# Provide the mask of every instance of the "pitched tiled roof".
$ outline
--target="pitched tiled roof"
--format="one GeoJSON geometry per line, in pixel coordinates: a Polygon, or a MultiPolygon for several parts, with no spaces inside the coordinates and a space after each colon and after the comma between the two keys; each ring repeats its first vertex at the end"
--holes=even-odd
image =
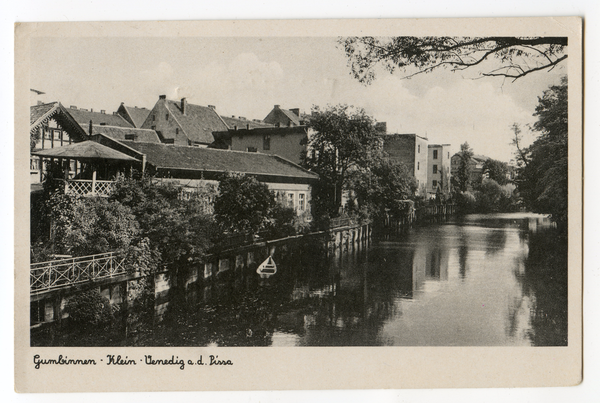
{"type": "Polygon", "coordinates": [[[138,108],[137,106],[133,107],[123,105],[123,106],[131,118],[136,128],[140,128],[148,116],[151,111],[146,108],[138,108]]]}
{"type": "Polygon", "coordinates": [[[106,146],[91,140],[85,141],[65,146],[52,148],[31,153],[35,155],[47,157],[63,158],[82,159],[118,160],[129,161],[137,161],[137,159],[106,146]]]}
{"type": "Polygon", "coordinates": [[[140,143],[128,141],[120,142],[145,155],[148,163],[159,169],[203,171],[204,172],[235,172],[258,175],[296,178],[313,180],[318,179],[318,175],[309,171],[278,156],[258,153],[252,153],[226,150],[147,143],[140,143]]]}
{"type": "Polygon", "coordinates": [[[99,124],[104,123],[105,125],[123,127],[131,127],[133,126],[122,117],[118,115],[110,113],[109,114],[98,112],[85,111],[85,110],[73,108],[69,108],[68,111],[73,117],[83,128],[87,130],[90,120],[95,124],[99,124]]]}
{"type": "Polygon", "coordinates": [[[239,129],[246,129],[248,124],[250,129],[272,127],[274,127],[274,125],[260,121],[258,122],[251,120],[242,119],[231,117],[221,116],[221,117],[229,127],[230,129],[234,129],[236,127],[239,129]]]}
{"type": "Polygon", "coordinates": [[[169,111],[180,125],[187,136],[192,142],[208,144],[212,143],[214,139],[212,135],[212,131],[220,131],[227,130],[227,126],[213,108],[206,107],[187,103],[185,114],[182,113],[180,102],[170,100],[166,100],[169,111]]]}
{"type": "Polygon", "coordinates": [[[52,102],[54,103],[41,104],[30,107],[30,125],[34,125],[37,120],[43,120],[44,115],[49,114],[53,109],[58,108],[59,102],[52,102]]]}
{"type": "Polygon", "coordinates": [[[115,140],[132,140],[127,138],[126,135],[131,135],[135,136],[135,142],[161,143],[157,134],[154,130],[146,129],[130,128],[118,127],[114,126],[96,125],[94,123],[93,127],[92,134],[97,134],[101,133],[115,140]]]}
{"type": "Polygon", "coordinates": [[[289,122],[293,125],[300,125],[300,119],[298,115],[291,111],[286,109],[280,108],[278,104],[273,109],[263,120],[265,122],[276,125],[276,124],[285,125],[289,122]]]}

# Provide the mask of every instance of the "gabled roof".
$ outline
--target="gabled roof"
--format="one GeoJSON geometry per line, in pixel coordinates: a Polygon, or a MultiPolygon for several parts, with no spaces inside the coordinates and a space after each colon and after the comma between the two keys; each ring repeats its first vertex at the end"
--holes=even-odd
{"type": "Polygon", "coordinates": [[[86,160],[96,159],[97,160],[118,160],[135,162],[137,159],[106,146],[91,140],[89,140],[65,146],[52,148],[31,153],[36,156],[59,158],[64,158],[86,160]]]}
{"type": "Polygon", "coordinates": [[[131,106],[127,106],[122,103],[119,108],[118,112],[125,114],[124,118],[130,123],[132,123],[134,127],[139,128],[142,126],[149,114],[150,114],[151,110],[143,107],[140,108],[136,106],[132,107],[131,106]]]}
{"type": "Polygon", "coordinates": [[[285,126],[289,123],[296,126],[301,124],[299,116],[293,112],[289,110],[285,109],[279,107],[279,105],[275,105],[271,111],[262,121],[268,123],[275,125],[279,124],[285,126]]]}
{"type": "Polygon", "coordinates": [[[84,140],[88,138],[87,133],[75,120],[66,108],[64,108],[60,102],[53,102],[51,103],[35,105],[30,107],[30,132],[32,133],[42,125],[46,123],[51,119],[54,119],[75,141],[80,140],[84,140]]]}
{"type": "Polygon", "coordinates": [[[133,135],[136,142],[161,143],[156,131],[148,129],[130,128],[102,125],[95,125],[94,123],[92,130],[92,134],[103,134],[115,140],[131,140],[128,136],[133,135]]]}
{"type": "Polygon", "coordinates": [[[211,144],[214,140],[212,133],[214,131],[220,131],[227,130],[227,126],[213,108],[186,103],[186,107],[185,114],[182,113],[180,102],[170,100],[166,100],[166,106],[175,119],[179,124],[189,140],[195,143],[211,144]]]}
{"type": "Polygon", "coordinates": [[[249,120],[232,117],[222,116],[221,117],[229,127],[229,129],[233,129],[237,127],[239,129],[246,129],[249,125],[249,129],[274,127],[274,125],[260,121],[249,120]]]}
{"type": "MultiPolygon", "coordinates": [[[[476,161],[480,162],[484,162],[490,159],[491,158],[483,155],[474,154],[471,158],[476,161]]],[[[459,151],[452,156],[460,156],[462,155],[462,151],[459,151]]]]}
{"type": "Polygon", "coordinates": [[[128,141],[122,141],[121,143],[145,155],[147,163],[160,170],[184,170],[202,172],[234,172],[271,177],[283,177],[306,180],[318,180],[318,175],[280,157],[274,155],[195,147],[147,143],[140,143],[128,141]]]}
{"type": "Polygon", "coordinates": [[[89,122],[92,121],[93,124],[100,124],[104,123],[105,125],[123,127],[133,127],[133,125],[125,120],[123,117],[117,114],[96,112],[79,109],[72,107],[68,109],[68,110],[75,120],[85,129],[89,126],[89,122]]]}

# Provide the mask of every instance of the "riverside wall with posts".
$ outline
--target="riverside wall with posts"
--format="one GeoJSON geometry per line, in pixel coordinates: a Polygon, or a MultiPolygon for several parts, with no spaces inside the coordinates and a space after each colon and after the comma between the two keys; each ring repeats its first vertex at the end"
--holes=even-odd
{"type": "MultiPolygon", "coordinates": [[[[351,250],[370,240],[373,229],[371,223],[358,223],[346,217],[330,220],[328,229],[307,234],[267,240],[260,237],[238,236],[222,243],[206,257],[204,263],[183,269],[165,270],[145,277],[154,297],[154,316],[157,321],[162,320],[173,298],[177,296],[185,298],[191,304],[209,300],[224,285],[231,286],[247,284],[250,279],[257,276],[256,269],[268,256],[272,256],[278,265],[278,276],[290,269],[281,262],[292,261],[303,254],[302,245],[308,243],[318,246],[328,256],[351,250]]],[[[79,258],[61,261],[46,262],[46,265],[31,264],[31,327],[39,327],[48,323],[59,322],[69,317],[66,308],[69,299],[75,295],[95,288],[122,312],[131,307],[136,285],[143,278],[137,273],[131,273],[122,267],[123,262],[116,256],[106,254],[86,260],[79,258]]],[[[387,218],[381,225],[384,231],[402,231],[419,222],[439,222],[456,213],[455,204],[421,206],[400,219],[387,218]]]]}
{"type": "Polygon", "coordinates": [[[140,280],[148,280],[154,299],[154,316],[157,321],[162,320],[173,298],[177,296],[183,297],[190,303],[206,301],[224,284],[237,285],[245,283],[253,276],[258,276],[256,269],[268,256],[272,256],[278,264],[279,276],[288,268],[280,264],[301,254],[302,241],[320,245],[327,255],[349,250],[368,240],[371,235],[371,226],[346,219],[337,219],[331,221],[329,229],[308,234],[268,240],[257,237],[240,236],[223,243],[207,256],[204,263],[187,268],[161,271],[145,277],[127,271],[121,258],[113,253],[32,264],[30,268],[30,326],[36,328],[52,323],[60,323],[68,318],[67,306],[69,298],[81,293],[95,289],[122,313],[132,306],[132,297],[140,280]]]}

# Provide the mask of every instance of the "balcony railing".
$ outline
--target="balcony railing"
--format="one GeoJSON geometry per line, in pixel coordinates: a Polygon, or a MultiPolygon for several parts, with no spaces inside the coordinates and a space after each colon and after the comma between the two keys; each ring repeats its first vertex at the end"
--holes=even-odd
{"type": "Polygon", "coordinates": [[[121,275],[126,273],[125,261],[125,257],[114,252],[49,261],[30,264],[30,292],[35,293],[72,285],[78,284],[121,275]]]}
{"type": "Polygon", "coordinates": [[[76,196],[92,196],[107,197],[113,192],[115,181],[99,180],[93,180],[69,179],[71,180],[58,179],[65,183],[65,194],[76,196]]]}

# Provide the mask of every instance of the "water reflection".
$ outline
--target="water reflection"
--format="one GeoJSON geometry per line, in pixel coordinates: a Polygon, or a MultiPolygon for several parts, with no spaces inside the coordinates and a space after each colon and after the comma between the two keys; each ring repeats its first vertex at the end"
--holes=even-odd
{"type": "Polygon", "coordinates": [[[347,252],[337,250],[326,257],[326,249],[317,245],[302,245],[278,262],[278,275],[267,281],[261,281],[249,270],[234,280],[210,285],[192,294],[181,293],[178,300],[172,301],[161,323],[146,323],[135,331],[135,336],[125,337],[118,342],[122,345],[151,346],[370,346],[384,345],[441,346],[567,345],[567,266],[566,239],[557,237],[551,223],[542,216],[527,214],[471,215],[457,221],[418,227],[400,235],[391,235],[374,239],[367,245],[352,244],[347,252]]]}

